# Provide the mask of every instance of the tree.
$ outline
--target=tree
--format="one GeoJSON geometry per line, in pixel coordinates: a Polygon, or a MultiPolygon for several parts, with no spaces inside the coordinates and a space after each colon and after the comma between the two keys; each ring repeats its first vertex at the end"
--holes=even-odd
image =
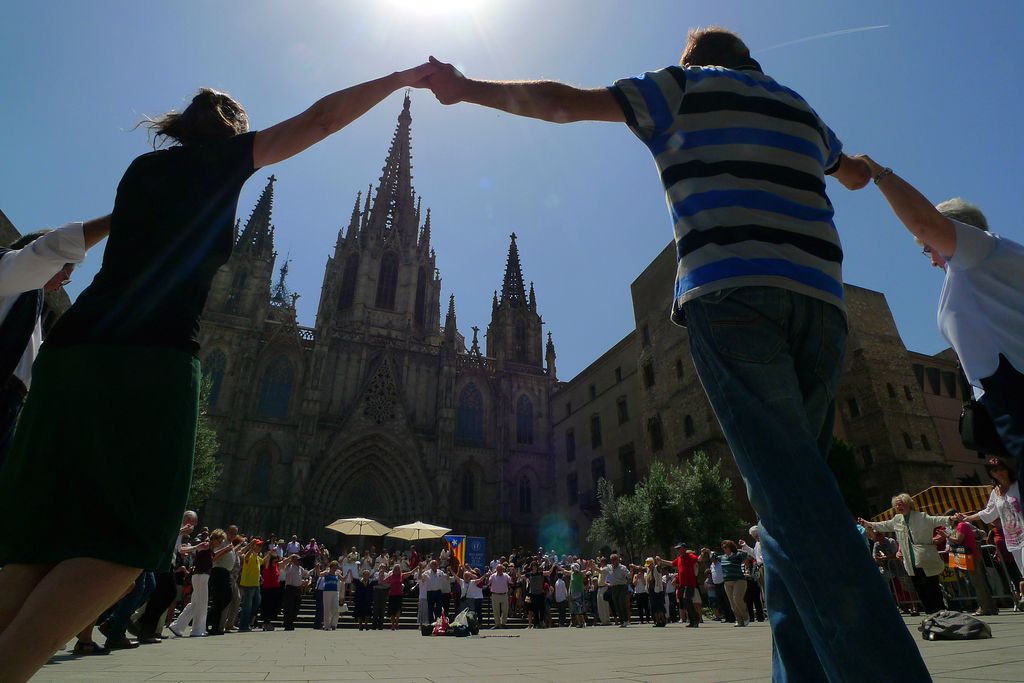
{"type": "Polygon", "coordinates": [[[204,378],[201,386],[192,479],[186,508],[194,510],[202,506],[216,488],[223,467],[217,458],[219,442],[215,431],[209,423],[208,412],[208,400],[212,383],[209,376],[204,378]]]}
{"type": "Polygon", "coordinates": [[[597,493],[602,515],[596,519],[589,529],[587,539],[596,543],[606,543],[617,546],[627,555],[629,561],[637,561],[641,552],[648,542],[650,531],[649,509],[641,496],[629,495],[616,496],[611,482],[603,478],[597,483],[597,493]]]}
{"type": "Polygon", "coordinates": [[[853,517],[870,517],[870,510],[863,490],[860,471],[857,467],[853,448],[851,444],[833,435],[827,458],[828,464],[835,478],[846,505],[853,517]]]}
{"type": "Polygon", "coordinates": [[[736,537],[745,531],[747,524],[735,514],[733,493],[730,481],[721,474],[720,462],[714,462],[702,451],[695,451],[684,467],[678,481],[674,486],[678,492],[684,522],[682,528],[691,535],[689,542],[714,547],[723,539],[736,537]]]}
{"type": "Polygon", "coordinates": [[[651,466],[648,476],[637,486],[635,495],[647,509],[649,521],[649,540],[658,552],[667,557],[672,555],[671,549],[679,539],[686,524],[685,511],[679,493],[679,485],[684,475],[678,466],[666,467],[663,463],[655,461],[651,466]]]}

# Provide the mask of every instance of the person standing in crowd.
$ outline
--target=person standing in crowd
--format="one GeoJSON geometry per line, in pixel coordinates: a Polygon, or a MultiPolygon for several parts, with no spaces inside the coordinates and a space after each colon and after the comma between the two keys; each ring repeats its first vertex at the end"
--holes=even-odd
{"type": "Polygon", "coordinates": [[[667,624],[666,619],[664,591],[664,581],[658,564],[652,556],[645,561],[644,572],[644,581],[649,603],[649,610],[654,627],[663,627],[667,624]]]}
{"type": "Polygon", "coordinates": [[[56,291],[67,284],[76,265],[84,260],[87,251],[110,233],[110,219],[108,215],[91,221],[68,223],[54,230],[42,230],[21,236],[5,248],[0,248],[0,464],[4,458],[31,382],[32,365],[42,344],[41,318],[45,294],[56,291]]]}
{"type": "Polygon", "coordinates": [[[438,560],[431,560],[429,564],[429,568],[424,572],[425,584],[428,606],[428,623],[433,623],[440,617],[443,607],[444,572],[439,569],[439,564],[438,560]]]}
{"type": "Polygon", "coordinates": [[[618,553],[611,553],[609,560],[609,564],[604,568],[605,582],[611,595],[611,602],[619,627],[628,627],[629,616],[626,607],[627,596],[630,573],[626,566],[621,563],[618,553]]]}
{"type": "Polygon", "coordinates": [[[239,632],[250,632],[260,596],[260,582],[263,563],[260,553],[262,541],[259,537],[253,539],[240,551],[241,557],[241,569],[239,581],[239,585],[241,592],[241,602],[239,622],[239,632]]]}
{"type": "Polygon", "coordinates": [[[932,539],[934,528],[956,523],[960,520],[954,517],[929,515],[913,509],[913,501],[907,492],[893,496],[892,503],[895,513],[890,520],[879,522],[869,522],[859,518],[860,524],[877,532],[894,532],[902,553],[904,566],[914,585],[925,612],[930,614],[944,609],[944,602],[938,576],[945,570],[946,564],[939,555],[932,539]]]}
{"type": "Polygon", "coordinates": [[[747,584],[743,574],[743,565],[746,560],[748,551],[752,553],[747,547],[739,548],[732,540],[723,540],[721,546],[723,553],[719,558],[724,578],[725,593],[736,618],[735,627],[746,627],[749,623],[749,614],[746,609],[745,598],[747,584]]]}
{"type": "Polygon", "coordinates": [[[417,607],[417,621],[420,626],[428,625],[432,623],[429,617],[430,612],[427,591],[427,584],[428,578],[426,574],[426,568],[422,565],[416,569],[417,607]]]}
{"type": "Polygon", "coordinates": [[[975,616],[993,616],[998,615],[998,609],[994,602],[985,576],[984,559],[978,544],[975,527],[965,519],[961,519],[947,537],[947,547],[952,546],[950,550],[951,556],[955,553],[962,556],[965,568],[958,566],[957,572],[963,571],[972,585],[978,606],[975,616]]]}
{"type": "MultiPolygon", "coordinates": [[[[986,507],[975,514],[967,515],[964,519],[969,522],[982,521],[988,523],[997,523],[1006,551],[1012,556],[1018,577],[1024,575],[1024,519],[1017,471],[1002,458],[994,457],[987,460],[986,469],[994,485],[986,507]]],[[[1020,581],[1017,595],[1024,595],[1024,581],[1020,581]]]]}
{"type": "Polygon", "coordinates": [[[323,630],[328,631],[336,630],[339,616],[339,591],[341,587],[341,573],[337,560],[331,560],[327,568],[319,574],[324,580],[321,597],[323,604],[323,630]]]}
{"type": "MultiPolygon", "coordinates": [[[[210,575],[209,588],[211,603],[209,614],[209,635],[223,635],[224,612],[230,603],[232,592],[232,583],[231,572],[237,560],[235,554],[236,540],[224,531],[219,543],[213,549],[213,568],[210,575]]],[[[218,533],[215,531],[211,538],[218,533]]]]}
{"type": "Polygon", "coordinates": [[[944,271],[943,286],[939,297],[938,320],[940,331],[956,353],[963,371],[974,390],[975,397],[987,410],[1005,449],[1014,459],[1018,477],[1024,468],[1024,333],[1024,245],[990,232],[987,219],[979,208],[957,197],[933,206],[913,185],[865,155],[860,157],[869,167],[874,181],[897,217],[921,245],[934,266],[944,271]]]}
{"type": "Polygon", "coordinates": [[[375,573],[376,581],[373,587],[371,609],[372,615],[370,629],[375,630],[383,630],[386,616],[388,616],[388,605],[391,586],[388,580],[390,575],[385,568],[380,568],[375,573]]]}
{"type": "Polygon", "coordinates": [[[534,560],[530,565],[529,571],[526,575],[527,587],[527,595],[525,599],[529,604],[528,628],[541,628],[543,624],[543,605],[546,597],[544,573],[540,570],[538,562],[534,560]]]}
{"type": "Polygon", "coordinates": [[[699,627],[699,616],[694,605],[694,597],[697,591],[697,580],[696,567],[700,557],[688,551],[685,543],[680,542],[675,545],[677,556],[670,562],[659,557],[655,558],[657,565],[667,565],[674,568],[676,575],[675,582],[681,594],[680,599],[687,615],[688,622],[687,627],[694,628],[699,627]]]}
{"type": "Polygon", "coordinates": [[[463,594],[465,597],[466,607],[474,612],[477,616],[478,620],[482,618],[483,594],[483,579],[473,571],[467,569],[463,576],[462,582],[463,594]]]}
{"type": "Polygon", "coordinates": [[[155,585],[142,614],[136,621],[140,639],[160,638],[165,623],[164,618],[174,602],[177,594],[175,575],[180,557],[179,550],[183,543],[183,539],[189,536],[197,523],[197,514],[191,510],[186,510],[182,517],[180,529],[173,546],[171,571],[155,571],[155,585]]]}
{"type": "Polygon", "coordinates": [[[194,561],[191,575],[192,597],[189,603],[169,628],[176,635],[182,638],[184,626],[191,622],[190,637],[205,637],[207,633],[207,621],[209,601],[209,582],[213,564],[213,547],[220,544],[224,537],[224,532],[217,528],[210,536],[195,545],[181,547],[182,554],[194,553],[194,561]]]}
{"type": "Polygon", "coordinates": [[[486,583],[490,591],[492,607],[492,629],[505,628],[509,610],[509,592],[511,585],[510,577],[505,571],[505,564],[499,563],[494,572],[485,576],[486,583]]]}
{"type": "Polygon", "coordinates": [[[265,560],[265,565],[261,570],[261,615],[262,627],[264,631],[273,631],[274,627],[272,622],[276,619],[280,610],[282,601],[282,592],[279,561],[279,557],[275,551],[269,551],[265,560]]]}
{"type": "Polygon", "coordinates": [[[569,625],[567,618],[568,596],[568,589],[562,572],[558,571],[553,588],[553,593],[554,605],[558,615],[558,627],[565,627],[569,625]]]}
{"type": "Polygon", "coordinates": [[[803,97],[766,75],[738,35],[720,27],[691,30],[679,65],[624,79],[605,89],[582,89],[551,81],[495,82],[467,78],[451,65],[430,58],[438,69],[427,82],[441,104],[468,102],[550,122],[603,121],[624,123],[647,145],[657,165],[675,229],[678,266],[672,320],[687,327],[691,356],[760,519],[775,647],[774,676],[817,680],[828,678],[929,680],[927,669],[898,612],[884,594],[879,574],[848,523],[845,503],[825,458],[833,431],[834,403],[847,337],[841,266],[842,250],[824,177],[831,174],[850,191],[862,188],[871,178],[866,163],[845,155],[840,141],[803,97]],[[813,553],[811,539],[829,539],[830,553],[813,553]],[[837,595],[831,588],[837,583],[850,589],[837,595]],[[772,556],[802,560],[772,563],[772,556]]]}
{"type": "Polygon", "coordinates": [[[759,622],[765,622],[765,617],[760,585],[758,581],[759,567],[756,561],[756,551],[753,551],[748,557],[743,565],[743,573],[746,584],[746,589],[744,595],[744,602],[749,616],[759,622]]]}
{"type": "Polygon", "coordinates": [[[584,601],[586,596],[585,581],[585,576],[578,561],[572,564],[570,568],[569,595],[570,607],[570,611],[572,626],[581,628],[586,626],[586,613],[584,607],[584,601]]]}
{"type": "Polygon", "coordinates": [[[376,578],[371,578],[371,573],[369,569],[363,569],[358,580],[353,583],[353,615],[359,631],[370,630],[369,621],[374,604],[374,598],[378,582],[376,578]]]}
{"type": "Polygon", "coordinates": [[[135,158],[118,185],[103,262],[95,278],[54,326],[33,365],[34,385],[0,474],[0,515],[22,519],[26,532],[37,538],[75,538],[76,544],[54,543],[32,548],[0,537],[0,659],[10,680],[28,679],[54,652],[54,643],[63,644],[127,589],[144,568],[166,569],[171,563],[167,543],[175,536],[191,480],[201,376],[198,354],[199,319],[215,274],[232,253],[238,194],[255,170],[290,158],[344,127],[398,89],[417,86],[438,67],[423,65],[327,95],[299,115],[258,132],[250,132],[245,108],[228,95],[204,87],[185,109],[147,122],[157,138],[178,144],[135,158]],[[117,507],[127,490],[145,504],[117,507]],[[52,414],[61,414],[62,429],[53,429],[52,414]],[[51,500],[60,500],[63,514],[54,514],[51,500]],[[117,415],[117,429],[110,429],[110,415],[117,415]],[[21,612],[31,597],[32,611],[21,612]],[[141,489],[143,481],[158,484],[141,489]],[[145,444],[146,458],[137,456],[145,444]]]}
{"type": "Polygon", "coordinates": [[[294,625],[299,609],[303,590],[309,586],[309,572],[301,567],[301,557],[296,553],[292,553],[288,558],[285,564],[283,605],[284,619],[284,631],[294,631],[294,625]]]}
{"type": "Polygon", "coordinates": [[[298,536],[293,534],[291,538],[286,547],[286,552],[288,557],[299,554],[301,550],[301,545],[298,539],[298,536]]]}
{"type": "MultiPolygon", "coordinates": [[[[387,599],[387,613],[390,618],[392,631],[397,631],[401,614],[404,592],[404,582],[414,574],[413,570],[403,573],[400,565],[395,563],[390,573],[382,581],[388,586],[387,599]]],[[[382,567],[380,571],[383,573],[387,570],[382,567]]]]}
{"type": "Polygon", "coordinates": [[[636,605],[636,611],[639,624],[646,624],[648,617],[650,603],[648,599],[648,591],[645,567],[631,566],[633,572],[633,576],[631,580],[631,586],[633,590],[633,600],[636,605]]]}

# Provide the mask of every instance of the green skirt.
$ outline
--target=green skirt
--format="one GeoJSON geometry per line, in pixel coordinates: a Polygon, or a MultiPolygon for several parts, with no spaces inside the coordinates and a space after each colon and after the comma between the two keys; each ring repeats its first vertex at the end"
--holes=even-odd
{"type": "Polygon", "coordinates": [[[150,347],[86,345],[42,350],[33,367],[33,381],[9,451],[0,469],[0,518],[5,520],[6,531],[0,535],[0,564],[48,564],[87,556],[141,569],[165,570],[169,568],[191,481],[201,375],[199,360],[186,352],[150,347]]]}

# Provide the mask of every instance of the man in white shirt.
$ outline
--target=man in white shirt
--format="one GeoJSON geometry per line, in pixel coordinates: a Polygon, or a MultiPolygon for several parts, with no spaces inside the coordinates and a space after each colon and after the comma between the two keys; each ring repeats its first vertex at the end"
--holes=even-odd
{"type": "Polygon", "coordinates": [[[424,572],[425,582],[423,587],[427,590],[428,612],[429,623],[432,623],[439,618],[442,610],[443,602],[443,591],[446,578],[443,572],[438,569],[438,561],[433,559],[430,563],[430,568],[424,572]]]}
{"type": "Polygon", "coordinates": [[[568,605],[568,590],[564,578],[560,572],[554,586],[554,597],[555,607],[558,613],[558,624],[561,628],[567,626],[566,612],[568,605]]]}
{"type": "Polygon", "coordinates": [[[291,540],[287,545],[286,549],[287,555],[291,556],[300,552],[301,546],[296,535],[292,535],[291,540]]]}
{"type": "Polygon", "coordinates": [[[41,316],[43,309],[44,294],[56,291],[68,283],[75,265],[83,261],[87,251],[110,232],[110,215],[92,221],[68,223],[55,230],[41,231],[22,236],[8,247],[0,249],[0,463],[6,452],[31,381],[31,368],[42,342],[41,316]]]}
{"type": "Polygon", "coordinates": [[[474,611],[479,619],[482,613],[483,595],[483,590],[480,585],[480,578],[473,571],[466,571],[461,582],[463,600],[465,601],[466,607],[474,611]]]}
{"type": "Polygon", "coordinates": [[[626,613],[626,601],[628,586],[631,577],[629,569],[620,563],[619,554],[613,553],[610,557],[610,564],[604,568],[605,582],[611,594],[611,601],[619,627],[626,627],[628,623],[628,617],[626,613]]]}
{"type": "Polygon", "coordinates": [[[496,568],[495,573],[491,574],[487,577],[487,583],[491,592],[493,628],[505,627],[508,614],[508,594],[510,582],[509,576],[505,573],[503,564],[499,563],[496,568]]]}
{"type": "Polygon", "coordinates": [[[294,622],[299,610],[302,589],[309,585],[309,571],[302,568],[299,555],[295,553],[290,555],[287,561],[284,573],[284,593],[283,597],[284,619],[284,630],[289,631],[294,630],[294,622]]]}

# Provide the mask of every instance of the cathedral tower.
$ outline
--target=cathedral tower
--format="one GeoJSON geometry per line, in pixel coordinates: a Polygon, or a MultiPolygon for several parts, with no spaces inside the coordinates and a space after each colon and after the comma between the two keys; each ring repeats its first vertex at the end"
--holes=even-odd
{"type": "Polygon", "coordinates": [[[536,296],[531,282],[528,295],[524,283],[515,233],[512,233],[500,297],[496,295],[492,303],[492,315],[487,334],[487,356],[508,362],[541,367],[543,363],[542,348],[542,321],[537,312],[536,296]]]}

